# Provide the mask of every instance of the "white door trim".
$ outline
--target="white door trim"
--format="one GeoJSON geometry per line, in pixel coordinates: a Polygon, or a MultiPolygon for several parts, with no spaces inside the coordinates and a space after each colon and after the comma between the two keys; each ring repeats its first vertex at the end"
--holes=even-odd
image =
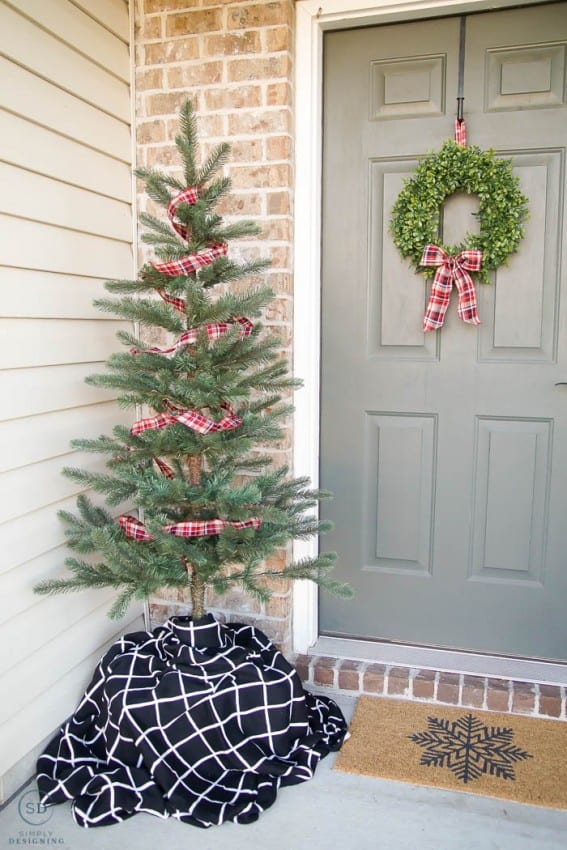
{"type": "MultiPolygon", "coordinates": [[[[297,476],[308,475],[314,486],[318,486],[319,476],[320,311],[320,276],[322,125],[322,67],[323,33],[327,30],[390,22],[399,22],[444,15],[485,11],[512,6],[528,5],[531,0],[467,0],[415,0],[408,2],[397,0],[296,0],[295,95],[295,138],[296,160],[294,259],[294,374],[303,379],[304,387],[295,393],[294,450],[294,471],[297,476]]],[[[295,652],[307,652],[319,638],[317,588],[312,582],[294,582],[293,603],[293,639],[295,652]]],[[[298,542],[294,547],[294,559],[316,555],[318,541],[298,542]]],[[[495,674],[509,660],[491,656],[495,674]]],[[[411,659],[411,647],[405,647],[404,655],[411,659]]],[[[443,652],[439,650],[438,659],[442,667],[443,652]]],[[[379,644],[371,644],[378,653],[379,644]]],[[[534,0],[541,4],[547,0],[534,0]]]]}

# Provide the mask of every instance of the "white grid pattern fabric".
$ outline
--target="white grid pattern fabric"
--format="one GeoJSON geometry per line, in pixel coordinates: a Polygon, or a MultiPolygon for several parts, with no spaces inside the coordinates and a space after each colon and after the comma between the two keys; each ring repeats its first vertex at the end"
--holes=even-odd
{"type": "Polygon", "coordinates": [[[341,747],[347,724],[333,700],[305,693],[294,669],[261,631],[242,624],[223,625],[208,615],[194,623],[189,617],[174,617],[152,632],[131,633],[115,643],[103,657],[75,714],[61,729],[38,760],[37,782],[43,806],[71,800],[74,819],[80,826],[93,827],[117,823],[142,811],[205,828],[225,822],[251,823],[274,802],[279,788],[311,779],[320,758],[341,747]]]}

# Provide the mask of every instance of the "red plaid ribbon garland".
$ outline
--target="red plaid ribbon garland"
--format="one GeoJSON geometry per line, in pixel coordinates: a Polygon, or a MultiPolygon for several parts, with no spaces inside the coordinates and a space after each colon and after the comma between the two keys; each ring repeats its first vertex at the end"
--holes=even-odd
{"type": "MultiPolygon", "coordinates": [[[[232,527],[239,530],[250,528],[257,530],[262,524],[261,518],[254,518],[246,521],[230,521],[219,519],[180,522],[164,526],[162,530],[174,536],[188,538],[204,536],[217,535],[226,527],[232,527]]],[[[146,530],[144,524],[130,515],[121,515],[118,520],[120,527],[126,536],[134,540],[151,541],[152,537],[146,530]]]]}
{"type": "Polygon", "coordinates": [[[454,257],[450,257],[440,247],[430,244],[424,248],[420,264],[429,267],[437,267],[428,304],[426,310],[423,322],[423,328],[425,332],[437,329],[443,325],[447,308],[449,304],[452,287],[456,285],[459,297],[458,304],[458,315],[463,321],[476,325],[480,324],[477,310],[476,293],[474,283],[468,271],[479,271],[482,263],[482,252],[478,250],[466,250],[461,252],[454,257]]]}
{"type": "Polygon", "coordinates": [[[241,326],[239,335],[243,338],[250,336],[254,328],[253,323],[245,317],[234,317],[233,321],[213,323],[203,326],[189,329],[183,333],[173,345],[167,348],[152,347],[147,349],[131,349],[130,353],[134,354],[145,353],[156,353],[164,355],[172,354],[181,348],[195,343],[197,341],[200,331],[204,329],[209,340],[216,340],[223,336],[237,324],[241,326]]]}
{"type": "Polygon", "coordinates": [[[182,204],[194,205],[199,200],[200,192],[199,187],[189,187],[171,199],[168,205],[167,210],[168,217],[173,228],[182,238],[186,239],[188,234],[188,230],[187,226],[175,221],[175,217],[178,207],[182,204]]]}
{"type": "Polygon", "coordinates": [[[201,269],[212,264],[219,258],[228,254],[228,247],[226,243],[218,243],[208,248],[206,248],[195,254],[188,255],[179,259],[161,263],[151,263],[154,269],[163,274],[170,277],[174,277],[180,275],[195,273],[201,269]]]}
{"type": "Polygon", "coordinates": [[[158,430],[170,425],[181,424],[201,434],[212,433],[235,429],[242,424],[242,418],[238,416],[230,404],[225,403],[220,406],[228,413],[223,418],[217,421],[205,416],[196,410],[180,410],[172,406],[169,407],[170,413],[160,413],[155,416],[136,421],[129,432],[134,436],[136,436],[148,430],[158,430]]]}
{"type": "Polygon", "coordinates": [[[462,146],[466,146],[467,142],[466,125],[464,119],[455,118],[455,141],[458,145],[462,146]]]}
{"type": "Polygon", "coordinates": [[[171,305],[180,312],[185,313],[185,302],[183,299],[177,298],[170,296],[162,289],[157,289],[158,293],[163,300],[171,305]]]}
{"type": "Polygon", "coordinates": [[[163,476],[171,480],[175,478],[175,473],[173,469],[164,461],[158,457],[152,458],[163,476]]]}

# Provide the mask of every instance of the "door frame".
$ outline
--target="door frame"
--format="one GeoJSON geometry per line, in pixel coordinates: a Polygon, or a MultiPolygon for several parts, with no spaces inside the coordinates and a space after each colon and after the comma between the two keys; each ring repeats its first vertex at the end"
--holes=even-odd
{"type": "MultiPolygon", "coordinates": [[[[295,393],[294,444],[294,475],[309,477],[315,487],[319,485],[320,435],[321,248],[323,36],[326,31],[345,28],[399,22],[548,3],[546,0],[401,0],[296,0],[295,94],[295,172],[293,370],[303,381],[303,388],[295,393]]],[[[319,637],[318,608],[318,588],[313,582],[301,581],[293,585],[293,643],[295,652],[307,652],[317,643],[316,650],[325,654],[380,659],[412,666],[433,666],[437,668],[505,675],[518,675],[535,679],[545,671],[547,679],[565,680],[567,665],[444,650],[434,650],[376,642],[319,637]]],[[[294,558],[310,557],[318,552],[317,539],[294,544],[294,558]]]]}

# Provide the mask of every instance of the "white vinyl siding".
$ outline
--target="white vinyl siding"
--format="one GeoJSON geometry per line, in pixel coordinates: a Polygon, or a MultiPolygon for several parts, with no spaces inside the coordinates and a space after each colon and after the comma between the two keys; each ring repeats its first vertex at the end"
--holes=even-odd
{"type": "Polygon", "coordinates": [[[32,591],[36,581],[62,574],[65,556],[64,528],[56,513],[72,509],[82,487],[60,474],[64,465],[102,470],[105,459],[70,450],[71,439],[110,433],[115,423],[129,424],[133,415],[117,406],[111,393],[84,384],[85,376],[102,370],[107,355],[118,349],[116,331],[127,326],[96,310],[91,301],[104,293],[104,280],[133,277],[131,106],[128,3],[123,0],[0,0],[0,347],[0,686],[3,697],[0,709],[0,801],[7,798],[31,773],[43,742],[73,710],[107,644],[119,634],[142,626],[141,606],[133,606],[121,623],[107,618],[112,592],[95,591],[41,598],[32,591]]]}

